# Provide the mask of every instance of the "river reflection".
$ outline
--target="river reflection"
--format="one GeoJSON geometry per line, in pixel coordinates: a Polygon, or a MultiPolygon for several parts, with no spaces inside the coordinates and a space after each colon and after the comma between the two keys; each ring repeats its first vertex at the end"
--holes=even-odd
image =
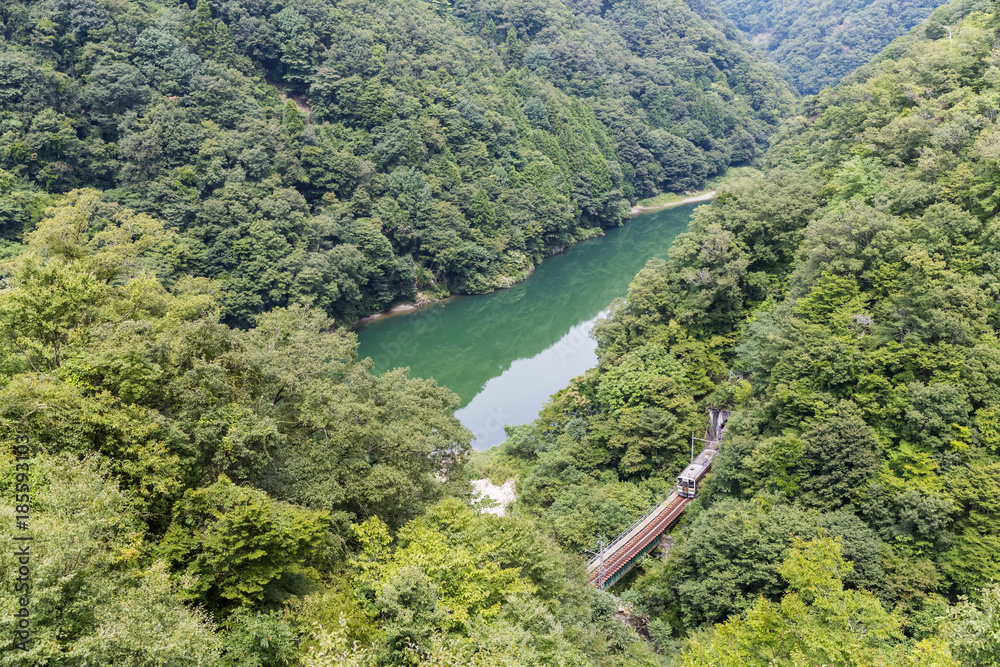
{"type": "Polygon", "coordinates": [[[371,321],[359,331],[359,356],[374,358],[376,372],[408,365],[412,376],[433,378],[459,395],[462,408],[455,414],[477,437],[473,444],[477,450],[490,447],[504,440],[503,425],[531,422],[550,395],[596,363],[596,343],[586,335],[596,318],[614,299],[624,295],[632,278],[651,257],[665,257],[673,238],[685,229],[694,204],[640,216],[600,237],[576,245],[561,254],[544,261],[527,280],[511,288],[486,295],[458,297],[405,314],[371,321]]]}

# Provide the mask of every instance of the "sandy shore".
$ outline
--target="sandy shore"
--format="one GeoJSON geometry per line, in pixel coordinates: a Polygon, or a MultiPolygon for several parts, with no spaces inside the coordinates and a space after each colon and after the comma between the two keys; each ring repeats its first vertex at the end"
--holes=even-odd
{"type": "Polygon", "coordinates": [[[631,208],[630,213],[632,216],[650,212],[687,204],[701,202],[711,200],[717,192],[713,190],[704,194],[686,198],[682,200],[665,204],[660,206],[648,207],[635,206],[631,208]]]}
{"type": "Polygon", "coordinates": [[[385,311],[366,316],[357,321],[352,328],[354,328],[375,320],[395,316],[402,315],[413,311],[433,303],[438,303],[449,299],[441,299],[423,300],[416,303],[406,303],[397,305],[385,311]]]}

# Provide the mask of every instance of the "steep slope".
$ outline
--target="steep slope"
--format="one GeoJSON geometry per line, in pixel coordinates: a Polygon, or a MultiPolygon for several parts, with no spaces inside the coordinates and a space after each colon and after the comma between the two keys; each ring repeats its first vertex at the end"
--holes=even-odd
{"type": "Polygon", "coordinates": [[[3,667],[74,665],[317,667],[419,665],[653,667],[663,663],[640,636],[615,621],[613,600],[588,586],[576,559],[568,558],[527,519],[477,514],[468,504],[469,482],[465,468],[470,435],[453,416],[458,398],[432,381],[408,377],[404,368],[376,376],[358,355],[355,334],[337,327],[320,311],[294,307],[265,313],[250,331],[220,324],[216,284],[189,276],[168,289],[155,276],[158,258],[178,241],[161,223],[82,190],[46,212],[18,258],[0,262],[0,492],[0,545],[17,566],[0,568],[0,629],[13,640],[0,654],[3,667]]]}
{"type": "Polygon", "coordinates": [[[729,165],[759,158],[780,116],[791,113],[794,99],[771,67],[749,54],[742,42],[677,0],[631,0],[595,13],[555,0],[424,3],[420,0],[252,3],[199,1],[198,5],[122,2],[113,6],[89,0],[5,5],[0,26],[0,165],[4,190],[0,234],[18,242],[52,195],[87,186],[104,191],[104,199],[148,213],[183,232],[173,252],[162,258],[164,278],[187,271],[223,280],[227,321],[244,325],[269,307],[299,303],[320,307],[343,323],[424,290],[433,294],[486,291],[519,279],[553,249],[624,222],[628,201],[664,190],[693,189],[729,165]]]}
{"type": "Polygon", "coordinates": [[[864,0],[857,2],[842,0],[823,0],[816,2],[809,0],[718,0],[719,7],[744,32],[784,68],[789,79],[802,94],[813,94],[825,87],[835,84],[850,72],[869,61],[894,39],[928,17],[941,0],[864,0]]]}
{"type": "Polygon", "coordinates": [[[724,187],[710,206],[698,208],[687,233],[676,238],[668,261],[652,260],[631,285],[626,299],[595,329],[601,364],[554,397],[535,424],[517,429],[493,463],[520,472],[519,501],[567,547],[583,550],[618,533],[664,493],[687,459],[687,439],[704,423],[703,406],[731,406],[726,442],[665,564],[649,564],[626,597],[651,618],[650,631],[664,643],[689,634],[687,665],[844,664],[910,664],[921,654],[938,664],[981,664],[1000,652],[995,636],[1000,518],[1000,233],[999,18],[995,3],[956,3],[937,9],[931,20],[952,25],[952,35],[923,31],[906,36],[840,84],[808,99],[805,114],[784,124],[767,155],[765,174],[724,187]],[[848,627],[830,616],[832,600],[853,620],[848,627]]]}

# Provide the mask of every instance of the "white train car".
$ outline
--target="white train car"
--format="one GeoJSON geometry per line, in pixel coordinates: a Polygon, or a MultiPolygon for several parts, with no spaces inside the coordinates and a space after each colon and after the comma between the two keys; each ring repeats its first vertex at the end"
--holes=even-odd
{"type": "Polygon", "coordinates": [[[718,453],[718,449],[711,449],[707,448],[702,451],[682,473],[677,478],[677,491],[678,495],[688,498],[693,498],[696,496],[699,483],[711,468],[712,462],[718,453]]]}

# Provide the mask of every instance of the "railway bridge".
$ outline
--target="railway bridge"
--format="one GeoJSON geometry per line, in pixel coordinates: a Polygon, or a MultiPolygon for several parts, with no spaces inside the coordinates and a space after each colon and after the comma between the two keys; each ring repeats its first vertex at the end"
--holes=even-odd
{"type": "MultiPolygon", "coordinates": [[[[626,574],[645,556],[658,546],[661,538],[677,521],[694,496],[694,488],[688,494],[680,486],[603,548],[587,564],[587,573],[592,584],[601,590],[610,587],[626,574]]],[[[725,432],[725,425],[729,417],[729,410],[709,409],[709,424],[703,439],[692,437],[692,465],[682,473],[682,477],[690,470],[697,467],[698,461],[704,460],[701,474],[708,470],[725,432]],[[695,459],[693,444],[696,439],[705,442],[705,450],[695,459]]]]}

